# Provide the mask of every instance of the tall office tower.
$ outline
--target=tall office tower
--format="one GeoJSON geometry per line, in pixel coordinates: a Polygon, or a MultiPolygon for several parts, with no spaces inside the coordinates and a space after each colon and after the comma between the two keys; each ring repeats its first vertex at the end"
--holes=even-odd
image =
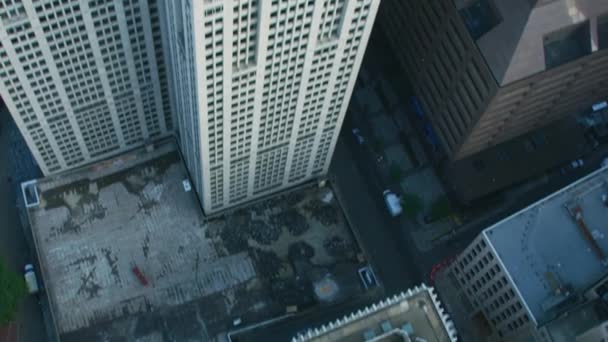
{"type": "Polygon", "coordinates": [[[161,34],[156,0],[95,1],[75,0],[1,0],[0,8],[0,93],[44,174],[48,175],[108,157],[170,133],[172,129],[172,119],[168,111],[167,88],[158,80],[167,75],[159,61],[163,56],[162,43],[153,41],[161,34]]]}
{"type": "Polygon", "coordinates": [[[577,336],[608,319],[608,250],[607,228],[608,216],[608,203],[604,197],[608,192],[608,168],[603,168],[543,199],[484,230],[436,279],[436,286],[465,341],[575,341],[577,336]]]}
{"type": "Polygon", "coordinates": [[[165,6],[169,61],[171,98],[177,117],[182,152],[206,212],[213,213],[317,178],[326,174],[380,1],[375,0],[207,0],[203,1],[166,1],[165,6]]]}
{"type": "Polygon", "coordinates": [[[461,159],[569,115],[574,114],[608,98],[608,1],[602,0],[407,0],[385,0],[382,5],[379,22],[389,38],[390,44],[415,92],[419,103],[418,115],[425,116],[434,130],[440,144],[452,160],[461,159]]]}

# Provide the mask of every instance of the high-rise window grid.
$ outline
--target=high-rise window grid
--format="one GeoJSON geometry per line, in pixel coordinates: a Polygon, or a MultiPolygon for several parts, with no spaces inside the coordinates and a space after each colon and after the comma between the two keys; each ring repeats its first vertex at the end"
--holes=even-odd
{"type": "MultiPolygon", "coordinates": [[[[0,92],[39,165],[45,174],[58,172],[115,154],[142,143],[154,134],[166,136],[169,132],[164,128],[165,114],[153,100],[159,98],[153,93],[147,95],[153,102],[142,111],[142,99],[136,99],[130,94],[136,86],[133,81],[127,56],[136,56],[144,67],[139,75],[149,79],[150,70],[156,67],[155,61],[144,54],[139,55],[123,42],[131,42],[133,32],[137,35],[150,25],[148,20],[158,22],[158,18],[144,12],[136,13],[140,20],[134,23],[135,30],[129,32],[127,24],[119,19],[126,16],[124,6],[130,1],[106,0],[64,0],[60,1],[42,0],[5,1],[0,2],[0,33],[3,37],[0,47],[0,92]],[[164,122],[160,125],[141,128],[147,122],[164,122]]],[[[132,2],[143,12],[140,1],[132,2]]],[[[157,84],[158,80],[150,80],[149,84],[157,84]]]]}
{"type": "MultiPolygon", "coordinates": [[[[178,9],[172,4],[164,4],[170,18],[196,18],[192,35],[195,43],[196,70],[189,74],[198,78],[188,85],[181,65],[184,61],[178,52],[180,45],[179,39],[171,40],[169,46],[171,80],[179,84],[176,88],[191,87],[200,108],[191,107],[201,116],[199,122],[190,119],[192,111],[177,110],[181,145],[189,152],[185,154],[186,164],[195,166],[197,159],[201,161],[197,190],[201,195],[204,209],[209,212],[216,212],[300,183],[311,181],[326,171],[340,126],[356,75],[379,2],[375,0],[236,0],[228,3],[220,0],[192,2],[194,12],[181,15],[186,6],[178,9]],[[362,28],[358,39],[346,53],[341,42],[348,35],[354,15],[362,28]],[[347,55],[349,61],[338,71],[342,58],[347,55]],[[202,134],[200,143],[193,142],[195,132],[202,134]],[[333,97],[333,91],[337,84],[339,97],[333,97]],[[340,76],[339,82],[333,82],[336,75],[340,76]],[[197,144],[199,151],[189,146],[197,144]]],[[[185,102],[182,95],[172,92],[172,101],[185,102]]],[[[182,23],[174,22],[169,29],[179,31],[182,23]]]]}

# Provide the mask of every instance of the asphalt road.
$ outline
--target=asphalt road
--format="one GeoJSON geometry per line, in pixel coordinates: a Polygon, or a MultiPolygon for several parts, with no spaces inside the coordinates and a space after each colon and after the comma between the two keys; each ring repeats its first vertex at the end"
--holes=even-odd
{"type": "MultiPolygon", "coordinates": [[[[16,206],[16,200],[15,185],[8,181],[10,157],[9,151],[11,147],[5,130],[10,127],[6,113],[0,110],[0,163],[0,255],[7,263],[9,268],[21,274],[24,265],[31,262],[30,251],[23,233],[16,206]]],[[[46,333],[40,308],[36,297],[30,295],[25,301],[17,320],[19,335],[19,341],[26,342],[36,342],[47,341],[46,333]]]]}
{"type": "Polygon", "coordinates": [[[417,264],[417,256],[415,252],[415,247],[408,234],[401,226],[398,219],[390,217],[385,206],[382,193],[384,189],[377,176],[373,172],[374,165],[369,162],[364,154],[353,151],[345,143],[346,137],[341,137],[337,145],[330,173],[330,180],[347,218],[363,249],[370,260],[374,271],[382,283],[387,294],[394,294],[419,284],[423,281],[423,276],[417,264]]]}

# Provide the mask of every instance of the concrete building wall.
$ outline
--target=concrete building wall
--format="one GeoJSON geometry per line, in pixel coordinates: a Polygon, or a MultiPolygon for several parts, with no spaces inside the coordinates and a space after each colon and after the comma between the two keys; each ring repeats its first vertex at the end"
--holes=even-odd
{"type": "Polygon", "coordinates": [[[197,190],[201,196],[205,212],[213,213],[322,177],[327,171],[379,4],[380,0],[268,0],[233,0],[229,1],[188,1],[165,3],[165,10],[170,18],[180,17],[168,25],[170,32],[169,44],[173,101],[176,105],[182,150],[197,190]],[[183,41],[191,43],[192,56],[179,53],[183,41]],[[191,94],[192,98],[184,99],[183,93],[191,94]]]}
{"type": "Polygon", "coordinates": [[[469,307],[470,320],[477,320],[481,326],[484,320],[491,328],[487,335],[499,340],[515,334],[522,330],[526,330],[532,324],[526,309],[511,280],[485,235],[481,234],[465,249],[451,265],[448,271],[455,285],[459,288],[459,292],[466,297],[469,307]]]}
{"type": "Polygon", "coordinates": [[[2,1],[0,15],[0,93],[40,167],[45,175],[59,172],[114,155],[141,145],[147,141],[167,135],[171,129],[161,93],[155,47],[151,22],[159,21],[149,7],[155,1],[140,0],[118,1],[39,1],[25,0],[21,1],[2,1]]]}

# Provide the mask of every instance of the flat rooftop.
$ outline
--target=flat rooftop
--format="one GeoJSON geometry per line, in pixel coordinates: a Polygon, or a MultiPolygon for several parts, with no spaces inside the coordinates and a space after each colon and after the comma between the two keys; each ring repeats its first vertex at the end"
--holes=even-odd
{"type": "Polygon", "coordinates": [[[428,342],[447,342],[456,341],[456,333],[452,323],[444,312],[433,289],[422,285],[367,307],[328,324],[310,330],[293,338],[291,342],[326,342],[337,341],[344,342],[367,341],[384,342],[401,341],[405,342],[416,341],[420,338],[428,342]]]}
{"type": "Polygon", "coordinates": [[[608,273],[608,265],[606,257],[608,253],[608,207],[601,202],[602,194],[608,193],[608,168],[604,168],[589,175],[536,203],[486,229],[483,233],[490,242],[516,286],[536,322],[544,322],[553,317],[559,304],[570,297],[557,292],[576,294],[588,288],[608,273]],[[582,221],[577,221],[571,213],[580,210],[582,221]],[[589,234],[589,240],[584,234],[578,222],[582,222],[589,234]]]}
{"type": "Polygon", "coordinates": [[[245,325],[284,314],[287,305],[297,305],[301,308],[318,304],[321,300],[313,295],[312,284],[322,279],[331,279],[336,288],[328,302],[348,299],[363,292],[357,273],[359,249],[335,200],[325,203],[329,189],[309,188],[276,197],[212,220],[204,218],[194,191],[186,191],[183,182],[188,176],[174,144],[165,142],[148,151],[142,149],[74,171],[38,180],[36,185],[40,198],[40,205],[27,209],[40,261],[42,275],[57,329],[62,341],[106,341],[105,337],[121,340],[160,341],[169,338],[173,341],[212,340],[230,328],[235,318],[240,318],[245,325]]]}
{"type": "Polygon", "coordinates": [[[547,69],[546,64],[561,64],[563,60],[575,59],[580,49],[593,52],[602,47],[607,37],[601,21],[599,27],[597,17],[608,13],[608,0],[481,0],[472,1],[464,0],[453,0],[463,17],[465,24],[469,29],[481,52],[499,84],[504,85],[523,79],[547,69]],[[583,36],[587,37],[586,41],[581,41],[581,37],[560,30],[588,21],[590,25],[584,29],[583,36]],[[554,44],[545,50],[545,46],[556,40],[563,40],[567,46],[554,44]]]}

